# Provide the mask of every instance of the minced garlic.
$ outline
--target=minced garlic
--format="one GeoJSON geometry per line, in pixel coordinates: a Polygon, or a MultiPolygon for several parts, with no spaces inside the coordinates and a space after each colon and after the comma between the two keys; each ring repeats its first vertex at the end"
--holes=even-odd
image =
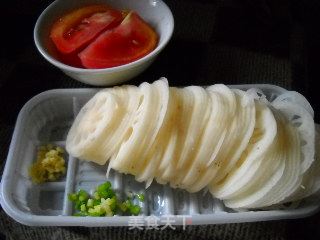
{"type": "Polygon", "coordinates": [[[58,146],[55,147],[51,144],[44,146],[40,146],[38,149],[36,162],[33,163],[29,170],[29,174],[31,178],[34,183],[41,183],[49,181],[55,181],[62,177],[66,173],[65,161],[63,157],[64,150],[58,146]]]}

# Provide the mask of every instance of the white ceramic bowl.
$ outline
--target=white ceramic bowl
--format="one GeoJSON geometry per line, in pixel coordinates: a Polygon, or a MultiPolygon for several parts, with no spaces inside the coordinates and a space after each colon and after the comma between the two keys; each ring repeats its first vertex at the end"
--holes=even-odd
{"type": "Polygon", "coordinates": [[[60,69],[69,76],[81,82],[86,83],[91,85],[102,86],[112,85],[123,82],[132,78],[139,74],[143,71],[154,61],[156,57],[166,45],[170,39],[172,35],[174,27],[174,21],[172,13],[166,4],[161,0],[56,0],[44,10],[37,20],[34,31],[34,39],[36,46],[45,59],[60,69]],[[128,64],[123,65],[116,67],[101,69],[85,69],[73,67],[65,64],[61,62],[54,56],[56,51],[55,47],[49,37],[51,26],[56,20],[70,10],[78,8],[84,5],[95,4],[98,3],[105,3],[117,9],[130,9],[135,11],[147,22],[155,29],[159,36],[159,41],[157,47],[150,53],[144,57],[128,64]]]}

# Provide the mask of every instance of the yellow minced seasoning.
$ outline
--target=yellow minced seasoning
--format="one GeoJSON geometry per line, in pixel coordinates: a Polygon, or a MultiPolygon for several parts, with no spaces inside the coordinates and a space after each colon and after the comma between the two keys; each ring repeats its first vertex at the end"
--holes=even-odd
{"type": "Polygon", "coordinates": [[[64,150],[58,146],[54,146],[51,144],[39,147],[37,153],[37,158],[35,162],[31,166],[29,170],[29,174],[31,178],[34,183],[40,183],[59,180],[63,176],[64,176],[66,172],[65,161],[63,157],[64,150]]]}

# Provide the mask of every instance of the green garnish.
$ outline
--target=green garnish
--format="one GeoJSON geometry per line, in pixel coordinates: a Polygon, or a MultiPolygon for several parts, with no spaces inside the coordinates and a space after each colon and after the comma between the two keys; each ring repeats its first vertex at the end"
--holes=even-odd
{"type": "Polygon", "coordinates": [[[133,203],[133,197],[136,196],[142,203],[144,200],[144,194],[133,194],[124,201],[123,202],[118,199],[112,187],[111,183],[108,181],[104,183],[99,185],[91,197],[85,190],[81,189],[76,193],[68,194],[68,199],[74,203],[74,208],[79,211],[75,213],[74,216],[92,216],[96,217],[105,216],[112,216],[118,213],[137,215],[141,212],[141,207],[133,203]]]}
{"type": "Polygon", "coordinates": [[[73,193],[74,194],[68,194],[68,199],[73,202],[74,202],[78,199],[77,194],[73,193]]]}
{"type": "Polygon", "coordinates": [[[136,194],[137,198],[142,202],[144,202],[145,198],[144,194],[136,194]]]}
{"type": "Polygon", "coordinates": [[[79,189],[78,196],[79,201],[84,202],[88,200],[89,196],[89,195],[86,191],[81,189],[80,191],[79,189]]]}
{"type": "Polygon", "coordinates": [[[94,192],[93,197],[94,195],[94,199],[99,200],[101,198],[99,194],[97,193],[99,192],[94,192]]]}
{"type": "Polygon", "coordinates": [[[82,212],[86,212],[86,208],[87,209],[85,204],[82,204],[80,207],[80,211],[82,212]]]}
{"type": "Polygon", "coordinates": [[[130,213],[134,215],[138,215],[140,213],[141,209],[142,208],[138,205],[131,205],[129,209],[130,213]]]}
{"type": "Polygon", "coordinates": [[[87,203],[87,207],[92,208],[94,205],[94,200],[90,198],[91,199],[88,199],[87,203]]]}

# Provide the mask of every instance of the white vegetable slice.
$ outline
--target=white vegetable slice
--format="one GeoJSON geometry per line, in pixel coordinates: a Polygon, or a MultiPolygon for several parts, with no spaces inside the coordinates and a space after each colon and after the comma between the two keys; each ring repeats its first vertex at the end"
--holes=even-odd
{"type": "Polygon", "coordinates": [[[231,118],[235,115],[236,111],[236,108],[237,104],[235,96],[232,90],[225,85],[223,84],[216,84],[211,86],[210,86],[206,89],[209,91],[216,92],[221,94],[227,98],[228,104],[228,110],[231,118]]]}
{"type": "MultiPolygon", "coordinates": [[[[315,175],[316,167],[316,160],[309,169],[304,173],[300,186],[297,187],[296,191],[291,194],[292,195],[279,202],[279,204],[284,203],[295,201],[299,200],[308,196],[311,195],[315,186],[316,178],[316,173],[315,175]]],[[[318,188],[320,187],[319,185],[318,188]]]]}
{"type": "MultiPolygon", "coordinates": [[[[290,123],[287,123],[289,129],[289,133],[291,130],[291,137],[286,138],[291,140],[291,149],[288,150],[288,157],[285,170],[283,175],[281,181],[277,182],[276,186],[262,198],[261,197],[261,190],[259,194],[255,194],[256,198],[258,195],[261,199],[257,201],[253,204],[248,204],[249,197],[246,198],[247,202],[244,202],[245,198],[241,201],[238,199],[234,200],[234,199],[225,201],[226,205],[233,208],[240,207],[250,208],[263,207],[286,202],[300,199],[307,196],[311,194],[312,186],[316,186],[313,182],[313,171],[316,169],[309,169],[302,177],[299,166],[300,156],[299,151],[301,148],[299,138],[295,129],[291,125],[290,123]]],[[[284,112],[285,112],[289,120],[294,120],[299,119],[301,122],[301,119],[293,116],[294,112],[298,110],[292,111],[292,109],[298,108],[302,111],[300,106],[292,106],[292,104],[285,101],[273,103],[284,112]],[[287,105],[291,105],[290,107],[286,108],[287,105]]],[[[303,124],[297,124],[296,126],[300,127],[303,124]]],[[[310,118],[306,118],[311,122],[310,118]]],[[[306,115],[309,116],[308,112],[306,115]]],[[[313,129],[311,126],[311,130],[313,129]]]]}
{"type": "Polygon", "coordinates": [[[109,134],[112,133],[113,129],[118,127],[118,120],[122,115],[121,106],[116,96],[108,92],[98,92],[92,99],[88,101],[80,111],[75,120],[68,134],[66,142],[66,149],[70,155],[82,159],[89,160],[101,165],[105,164],[108,159],[105,155],[105,141],[109,139],[109,134]]]}
{"type": "Polygon", "coordinates": [[[215,94],[219,95],[222,100],[221,105],[216,108],[217,113],[216,114],[214,122],[211,124],[214,124],[215,130],[212,134],[210,140],[214,147],[211,150],[209,158],[202,158],[196,161],[196,166],[188,172],[188,175],[184,179],[183,186],[191,192],[190,186],[195,183],[198,185],[204,186],[214,178],[216,174],[219,167],[219,163],[217,157],[225,140],[227,133],[229,127],[235,114],[237,102],[234,93],[226,86],[222,84],[218,84],[210,86],[206,89],[209,94],[215,94]],[[209,171],[208,166],[211,166],[209,171]]]}
{"type": "Polygon", "coordinates": [[[305,173],[309,168],[314,160],[315,150],[314,148],[315,144],[315,128],[314,121],[312,117],[309,112],[299,105],[290,102],[284,101],[277,101],[271,104],[276,108],[280,110],[285,116],[298,130],[300,136],[302,156],[301,161],[301,165],[302,173],[305,173]]]}
{"type": "Polygon", "coordinates": [[[261,166],[255,174],[251,181],[237,192],[232,195],[226,200],[223,201],[227,207],[234,208],[240,208],[261,207],[256,203],[269,193],[272,188],[277,184],[283,175],[285,167],[286,152],[284,149],[284,142],[287,141],[284,136],[283,125],[281,122],[277,121],[277,135],[275,140],[268,152],[266,153],[261,166]]]}
{"type": "MultiPolygon", "coordinates": [[[[268,171],[273,173],[268,179],[266,174],[262,176],[259,180],[259,182],[255,182],[256,186],[255,187],[256,191],[250,192],[251,189],[248,190],[248,192],[243,192],[243,194],[234,198],[224,200],[225,205],[230,208],[238,209],[245,208],[245,209],[250,208],[260,208],[264,206],[257,202],[263,196],[265,196],[265,193],[269,191],[278,183],[284,171],[285,164],[284,161],[273,155],[270,157],[276,159],[274,160],[279,160],[280,164],[279,168],[276,168],[277,165],[272,166],[271,170],[268,171]],[[258,187],[261,186],[260,188],[258,187]]],[[[265,161],[269,161],[271,160],[267,160],[265,161]]]]}
{"type": "Polygon", "coordinates": [[[264,155],[268,150],[272,144],[275,138],[277,131],[277,127],[275,119],[270,109],[264,104],[256,102],[256,123],[253,135],[250,140],[247,149],[243,153],[241,157],[237,163],[235,168],[233,168],[226,178],[219,182],[215,183],[209,185],[209,190],[215,197],[223,199],[227,198],[235,192],[239,191],[243,187],[250,181],[254,174],[260,166],[264,155]]]}
{"type": "Polygon", "coordinates": [[[274,104],[276,104],[280,102],[289,102],[298,105],[302,107],[307,111],[308,111],[312,118],[314,117],[314,111],[312,107],[308,101],[304,96],[297,92],[293,91],[288,91],[284,93],[278,96],[278,97],[271,102],[274,104]]]}
{"type": "MultiPolygon", "coordinates": [[[[227,136],[223,139],[222,144],[223,144],[219,149],[219,153],[217,153],[216,158],[222,160],[218,160],[219,164],[217,165],[207,166],[206,170],[201,177],[192,176],[198,180],[194,181],[192,185],[186,189],[191,192],[196,192],[207,186],[206,185],[211,182],[214,175],[213,173],[217,174],[214,179],[219,178],[223,178],[225,174],[227,174],[235,163],[240,158],[241,154],[248,144],[254,128],[255,122],[255,108],[253,99],[249,100],[244,92],[239,90],[239,92],[235,91],[235,95],[237,100],[237,111],[232,123],[227,132],[227,136]]],[[[192,175],[190,174],[200,167],[195,163],[191,170],[191,173],[185,177],[185,184],[188,184],[188,179],[190,183],[190,180],[192,175]]],[[[203,144],[204,144],[206,148],[205,141],[212,142],[212,139],[205,139],[203,144]]],[[[217,123],[209,123],[209,127],[217,123]]]]}
{"type": "Polygon", "coordinates": [[[167,80],[163,79],[152,84],[144,83],[138,87],[132,86],[117,87],[100,91],[81,109],[67,136],[66,149],[73,156],[95,162],[102,165],[111,157],[108,170],[112,168],[120,172],[133,174],[138,181],[145,181],[148,188],[154,179],[161,184],[169,183],[174,188],[178,187],[195,192],[207,187],[214,196],[224,200],[226,206],[237,209],[250,208],[262,208],[302,199],[320,190],[320,160],[315,156],[315,127],[313,119],[314,112],[308,101],[300,93],[290,92],[283,93],[270,103],[260,89],[251,89],[246,92],[239,90],[230,90],[226,85],[216,84],[205,89],[194,86],[181,89],[169,88],[167,80]]]}
{"type": "MultiPolygon", "coordinates": [[[[228,106],[224,97],[220,93],[208,91],[210,98],[211,102],[210,115],[204,132],[202,136],[201,142],[198,147],[197,151],[192,164],[189,168],[182,182],[181,187],[186,188],[190,191],[189,186],[194,183],[199,182],[203,175],[207,169],[207,163],[210,158],[215,158],[220,149],[225,137],[226,129],[226,124],[228,121],[229,112],[226,110],[228,106]]],[[[213,175],[211,173],[210,177],[213,175]]]]}
{"type": "Polygon", "coordinates": [[[304,173],[302,181],[299,187],[291,196],[283,201],[281,202],[295,201],[300,200],[318,192],[320,188],[320,136],[319,132],[320,132],[319,126],[316,125],[316,130],[315,151],[315,161],[313,162],[311,167],[304,173]]]}
{"type": "Polygon", "coordinates": [[[236,130],[230,129],[228,135],[230,139],[228,142],[228,146],[226,146],[226,151],[224,151],[224,155],[221,155],[222,160],[221,162],[221,166],[213,182],[216,183],[222,180],[230,171],[235,165],[239,159],[242,153],[247,147],[250,139],[253,133],[255,125],[255,105],[253,97],[248,96],[246,92],[239,90],[233,90],[237,98],[238,103],[237,108],[238,116],[234,118],[235,122],[236,130]]]}
{"type": "MultiPolygon", "coordinates": [[[[313,194],[319,190],[320,186],[320,166],[319,155],[319,151],[317,151],[317,145],[315,147],[315,159],[310,168],[303,174],[303,178],[301,183],[300,185],[294,193],[289,197],[285,199],[286,200],[279,203],[290,202],[300,200],[309,196],[313,194]]],[[[316,143],[320,144],[319,133],[318,135],[316,130],[316,138],[315,143],[316,143]]],[[[320,149],[319,147],[318,150],[320,149]]]]}
{"type": "Polygon", "coordinates": [[[286,160],[284,172],[281,178],[277,184],[271,189],[269,193],[265,195],[265,196],[250,207],[265,207],[273,205],[285,200],[286,198],[291,196],[301,184],[302,180],[301,170],[300,165],[300,148],[299,137],[298,133],[294,127],[288,122],[284,121],[283,127],[286,135],[285,138],[291,141],[285,141],[286,160]]]}
{"type": "Polygon", "coordinates": [[[157,148],[152,152],[152,156],[150,156],[148,163],[141,172],[141,173],[135,176],[135,179],[140,182],[146,181],[146,188],[148,188],[152,183],[154,179],[155,171],[161,159],[161,157],[163,153],[161,149],[157,148]]]}
{"type": "MultiPolygon", "coordinates": [[[[222,143],[221,141],[221,146],[226,144],[225,140],[226,142],[230,139],[226,139],[227,133],[228,130],[233,121],[234,116],[235,118],[237,103],[236,98],[234,92],[226,86],[222,84],[216,84],[207,88],[208,91],[219,93],[224,97],[225,97],[227,104],[228,118],[229,119],[225,120],[225,126],[221,129],[226,132],[223,134],[226,134],[222,143]]],[[[221,165],[220,164],[219,160],[220,160],[217,156],[219,152],[217,151],[212,155],[207,163],[207,167],[213,163],[217,166],[221,165]]],[[[221,151],[221,148],[218,150],[221,151]]]]}
{"type": "Polygon", "coordinates": [[[174,127],[175,127],[175,121],[177,109],[178,108],[177,93],[176,95],[177,89],[175,88],[170,88],[169,92],[170,92],[168,107],[163,124],[151,148],[147,154],[145,158],[146,160],[144,164],[141,168],[140,173],[136,176],[136,180],[141,182],[142,181],[147,181],[151,184],[158,168],[163,155],[168,144],[174,127]]]}
{"type": "Polygon", "coordinates": [[[156,172],[156,181],[163,184],[168,182],[174,176],[177,162],[177,156],[179,152],[179,147],[180,139],[182,136],[181,130],[182,132],[188,121],[183,121],[183,119],[191,115],[190,107],[192,103],[192,99],[188,98],[189,99],[184,99],[184,95],[181,89],[171,88],[170,94],[172,94],[175,99],[176,103],[176,108],[174,113],[172,117],[172,127],[169,138],[168,143],[164,148],[164,152],[160,160],[159,166],[156,172]]]}
{"type": "Polygon", "coordinates": [[[135,113],[134,117],[132,119],[125,137],[118,151],[112,157],[108,166],[123,173],[130,173],[134,175],[140,169],[136,169],[136,162],[141,155],[145,142],[146,136],[149,136],[153,126],[150,122],[153,118],[154,111],[153,110],[154,105],[157,103],[157,94],[154,87],[150,84],[146,83],[142,83],[139,87],[140,90],[139,97],[140,98],[138,108],[135,113]]]}
{"type": "Polygon", "coordinates": [[[313,184],[311,190],[305,195],[308,196],[309,196],[316,193],[320,190],[320,126],[318,123],[315,127],[316,131],[315,150],[315,157],[314,168],[313,177],[314,179],[313,184]]]}
{"type": "Polygon", "coordinates": [[[167,162],[164,158],[161,162],[159,170],[163,173],[161,177],[164,182],[170,182],[172,187],[177,187],[172,184],[177,174],[177,169],[178,161],[180,158],[185,141],[188,133],[187,130],[189,125],[191,121],[192,112],[194,103],[194,97],[191,91],[184,89],[178,89],[178,99],[181,110],[177,113],[176,126],[176,131],[172,135],[177,138],[176,141],[174,152],[171,156],[165,155],[165,157],[169,157],[169,165],[163,165],[167,162]]]}
{"type": "Polygon", "coordinates": [[[181,152],[177,163],[175,176],[169,184],[181,187],[181,181],[184,177],[189,168],[192,164],[194,157],[198,149],[204,130],[209,118],[210,114],[208,110],[208,105],[211,100],[206,90],[201,87],[192,86],[184,88],[184,92],[188,91],[192,94],[194,99],[192,113],[190,122],[186,131],[187,133],[185,139],[181,148],[181,152]]]}
{"type": "Polygon", "coordinates": [[[174,174],[175,172],[175,167],[173,163],[171,161],[175,160],[173,159],[177,147],[178,141],[178,131],[176,130],[172,130],[170,138],[168,144],[165,149],[164,153],[161,159],[160,158],[160,163],[158,168],[156,172],[156,181],[161,184],[166,184],[174,174]]]}
{"type": "MultiPolygon", "coordinates": [[[[162,79],[153,83],[152,86],[155,90],[155,94],[157,95],[155,104],[152,108],[153,114],[152,118],[148,124],[151,131],[150,130],[149,137],[145,131],[146,137],[144,143],[140,143],[144,145],[141,155],[136,163],[136,170],[138,170],[137,175],[144,171],[149,159],[147,155],[154,150],[152,150],[152,146],[157,146],[157,137],[161,139],[163,134],[160,132],[167,131],[167,125],[166,121],[171,117],[171,111],[169,115],[167,113],[169,101],[169,88],[168,83],[166,79],[162,78],[162,79]]],[[[141,178],[140,181],[144,181],[141,178]]]]}
{"type": "Polygon", "coordinates": [[[246,92],[250,100],[250,98],[252,98],[257,100],[263,103],[268,104],[269,104],[269,100],[268,102],[266,95],[261,91],[263,90],[256,88],[251,88],[246,91],[246,92]]]}
{"type": "Polygon", "coordinates": [[[182,147],[182,151],[180,155],[180,159],[178,161],[177,168],[179,169],[183,166],[185,166],[187,161],[190,157],[190,155],[197,149],[195,149],[201,135],[203,131],[204,127],[208,119],[207,108],[209,98],[206,90],[201,87],[195,86],[185,87],[185,90],[190,91],[193,96],[194,101],[193,106],[191,118],[187,131],[187,135],[182,147]]]}
{"type": "Polygon", "coordinates": [[[113,132],[109,134],[109,135],[105,142],[105,155],[108,160],[119,147],[128,130],[130,123],[137,108],[139,103],[139,91],[137,86],[129,86],[116,87],[109,89],[104,90],[110,92],[117,96],[120,102],[122,107],[120,111],[122,112],[121,117],[117,118],[118,123],[118,127],[113,127],[113,132]]]}

